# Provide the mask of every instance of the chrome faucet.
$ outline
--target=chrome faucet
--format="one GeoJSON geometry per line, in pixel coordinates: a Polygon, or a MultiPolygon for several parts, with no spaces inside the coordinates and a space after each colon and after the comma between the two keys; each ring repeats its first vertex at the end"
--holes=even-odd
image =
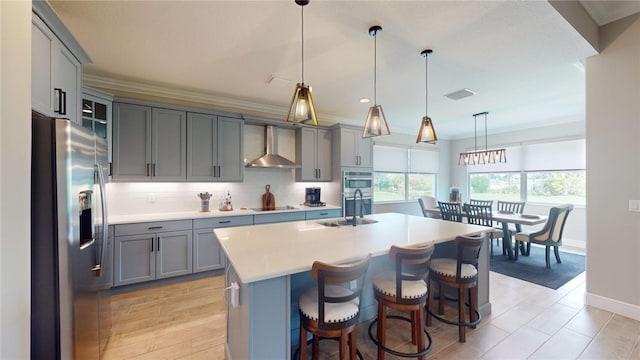
{"type": "Polygon", "coordinates": [[[356,200],[356,196],[359,192],[360,196],[360,218],[363,218],[364,208],[363,199],[363,195],[361,189],[357,188],[354,193],[353,199],[354,205],[354,210],[352,222],[352,226],[356,226],[357,225],[356,218],[356,211],[355,206],[356,200]]]}

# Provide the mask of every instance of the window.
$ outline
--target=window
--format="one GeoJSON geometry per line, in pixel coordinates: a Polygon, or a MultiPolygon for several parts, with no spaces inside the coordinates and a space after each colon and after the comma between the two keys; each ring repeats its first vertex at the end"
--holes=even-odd
{"type": "Polygon", "coordinates": [[[584,169],[575,171],[557,171],[535,172],[530,172],[526,174],[526,180],[527,186],[526,197],[527,201],[534,202],[559,204],[566,203],[585,205],[585,198],[586,178],[584,169]]]}
{"type": "Polygon", "coordinates": [[[380,145],[376,144],[374,148],[374,202],[410,201],[426,195],[436,196],[436,174],[439,164],[439,153],[436,151],[393,146],[380,145]]]}
{"type": "Polygon", "coordinates": [[[478,199],[487,199],[509,201],[522,201],[553,204],[570,203],[578,205],[585,205],[586,174],[585,170],[585,139],[574,139],[553,142],[529,144],[511,147],[507,147],[507,163],[484,165],[468,166],[469,180],[469,198],[478,199]]]}
{"type": "Polygon", "coordinates": [[[519,172],[509,172],[507,173],[474,173],[469,175],[469,183],[470,191],[469,198],[483,200],[520,201],[521,185],[521,177],[519,172]]]}
{"type": "Polygon", "coordinates": [[[396,201],[401,201],[405,200],[405,173],[392,173],[374,172],[374,198],[375,202],[396,201]]]}

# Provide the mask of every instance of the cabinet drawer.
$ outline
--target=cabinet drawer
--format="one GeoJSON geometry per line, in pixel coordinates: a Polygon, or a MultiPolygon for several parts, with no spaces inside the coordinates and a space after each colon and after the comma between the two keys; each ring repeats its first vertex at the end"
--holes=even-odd
{"type": "Polygon", "coordinates": [[[254,215],[254,224],[262,224],[283,222],[292,221],[305,220],[305,211],[296,211],[294,212],[285,212],[281,213],[269,214],[254,215]]]}
{"type": "Polygon", "coordinates": [[[176,220],[174,221],[167,221],[151,222],[117,225],[115,227],[115,236],[131,235],[138,234],[154,233],[171,231],[192,230],[192,220],[176,220]]]}
{"type": "Polygon", "coordinates": [[[329,218],[340,217],[341,215],[341,209],[326,209],[322,210],[318,210],[306,211],[306,219],[308,220],[319,219],[329,218]]]}
{"type": "Polygon", "coordinates": [[[235,216],[221,217],[201,219],[193,219],[193,229],[214,228],[219,228],[239,226],[249,225],[253,225],[253,215],[246,215],[244,216],[235,216]]]}

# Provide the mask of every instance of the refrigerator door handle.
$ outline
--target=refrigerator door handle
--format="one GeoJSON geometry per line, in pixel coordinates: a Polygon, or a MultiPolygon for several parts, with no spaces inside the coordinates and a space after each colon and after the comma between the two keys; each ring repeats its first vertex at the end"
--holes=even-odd
{"type": "Polygon", "coordinates": [[[102,168],[99,164],[95,164],[95,168],[97,172],[97,178],[100,191],[101,214],[102,216],[102,244],[98,247],[100,252],[98,255],[99,263],[94,266],[93,271],[95,272],[95,276],[97,277],[101,276],[104,266],[106,259],[108,239],[108,233],[107,212],[105,194],[105,189],[104,174],[102,168]]]}

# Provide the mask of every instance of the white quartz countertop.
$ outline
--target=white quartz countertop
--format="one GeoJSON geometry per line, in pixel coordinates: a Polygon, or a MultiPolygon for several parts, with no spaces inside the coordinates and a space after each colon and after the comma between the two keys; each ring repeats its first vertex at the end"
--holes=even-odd
{"type": "Polygon", "coordinates": [[[343,263],[362,258],[369,253],[376,256],[388,253],[391,245],[413,245],[443,242],[453,240],[456,236],[476,234],[492,228],[395,213],[366,215],[366,219],[375,219],[377,223],[355,226],[348,225],[335,227],[324,226],[320,223],[338,219],[311,220],[240,227],[221,228],[214,231],[228,259],[242,282],[249,283],[310,270],[315,260],[333,264],[343,263]]]}
{"type": "Polygon", "coordinates": [[[111,216],[108,217],[108,224],[113,225],[144,222],[177,220],[196,219],[221,217],[264,214],[283,213],[288,212],[321,210],[340,209],[340,206],[327,205],[320,207],[314,207],[302,205],[295,205],[293,208],[287,209],[264,211],[256,211],[249,208],[239,208],[229,211],[224,211],[214,210],[207,212],[193,211],[173,212],[132,214],[111,216]]]}

